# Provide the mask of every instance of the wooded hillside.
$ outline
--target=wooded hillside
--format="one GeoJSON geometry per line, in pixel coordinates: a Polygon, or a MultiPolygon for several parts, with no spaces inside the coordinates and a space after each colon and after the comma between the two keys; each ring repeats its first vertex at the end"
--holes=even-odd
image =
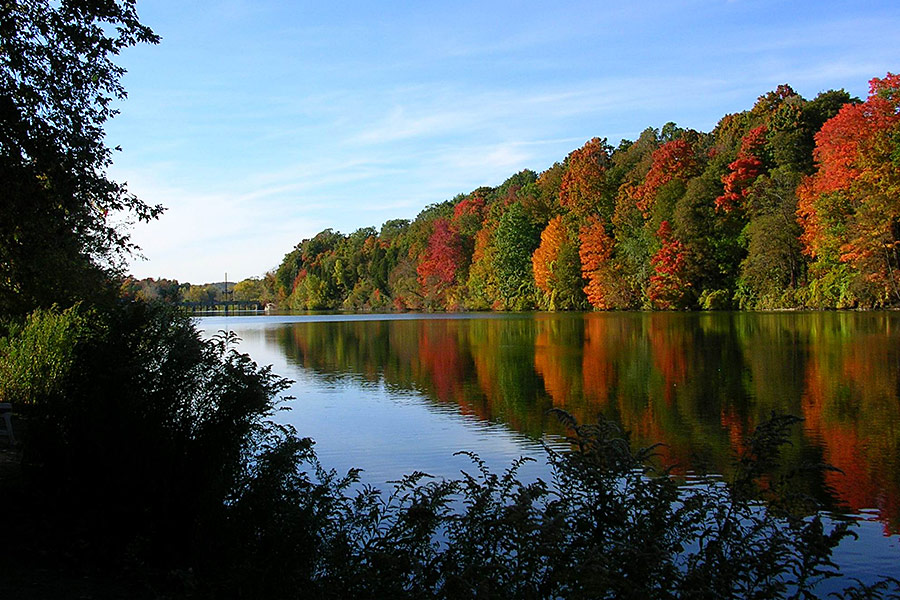
{"type": "Polygon", "coordinates": [[[496,310],[659,309],[877,308],[900,304],[900,76],[891,74],[870,80],[870,96],[863,102],[841,90],[824,92],[807,101],[786,84],[762,96],[750,110],[725,116],[706,134],[668,123],[660,129],[647,128],[636,141],[623,140],[616,148],[597,136],[539,174],[525,169],[494,188],[484,187],[425,208],[413,221],[394,220],[345,235],[328,229],[302,242],[286,255],[274,276],[274,290],[282,306],[290,309],[413,310],[496,310]]]}

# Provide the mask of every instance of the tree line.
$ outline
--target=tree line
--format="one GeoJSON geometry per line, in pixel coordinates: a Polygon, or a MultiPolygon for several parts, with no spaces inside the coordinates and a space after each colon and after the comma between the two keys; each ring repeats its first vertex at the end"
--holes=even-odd
{"type": "Polygon", "coordinates": [[[177,280],[148,278],[138,279],[132,276],[126,276],[119,281],[118,292],[121,297],[131,300],[150,302],[161,302],[173,304],[188,303],[214,304],[221,301],[252,301],[264,305],[275,301],[274,284],[274,276],[270,273],[263,278],[252,277],[236,282],[219,282],[199,284],[181,283],[177,280]]]}
{"type": "Polygon", "coordinates": [[[841,90],[825,91],[808,101],[786,84],[760,97],[750,110],[724,116],[709,134],[668,123],[659,129],[647,128],[635,141],[623,140],[615,147],[595,137],[541,173],[523,169],[497,187],[484,187],[423,209],[414,220],[397,219],[345,235],[328,229],[297,244],[267,278],[271,293],[283,307],[298,310],[488,310],[878,308],[900,304],[900,168],[900,75],[872,79],[865,102],[841,90]]]}

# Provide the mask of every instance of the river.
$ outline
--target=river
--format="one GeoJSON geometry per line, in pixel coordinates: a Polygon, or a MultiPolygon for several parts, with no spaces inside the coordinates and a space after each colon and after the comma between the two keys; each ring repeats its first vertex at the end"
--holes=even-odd
{"type": "MultiPolygon", "coordinates": [[[[638,446],[662,442],[662,458],[687,478],[700,465],[728,477],[734,456],[755,426],[774,411],[803,417],[785,453],[784,473],[805,463],[825,462],[840,469],[804,479],[803,486],[833,511],[856,516],[858,540],[842,544],[835,557],[848,574],[869,580],[877,574],[900,575],[900,314],[891,312],[779,313],[539,313],[241,316],[200,318],[197,324],[207,337],[227,328],[243,339],[239,349],[293,381],[288,409],[277,416],[314,440],[322,465],[342,471],[362,467],[364,481],[379,486],[415,470],[452,478],[471,465],[466,457],[453,455],[461,449],[474,452],[499,471],[521,456],[542,457],[542,444],[561,446],[565,432],[549,409],[562,408],[584,423],[600,416],[616,421],[638,446]]],[[[540,477],[544,468],[540,459],[525,470],[524,477],[540,477]]]]}

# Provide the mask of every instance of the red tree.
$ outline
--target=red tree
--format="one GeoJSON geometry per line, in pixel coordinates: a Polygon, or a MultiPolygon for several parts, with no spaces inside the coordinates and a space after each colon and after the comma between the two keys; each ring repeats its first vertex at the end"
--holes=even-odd
{"type": "Polygon", "coordinates": [[[442,306],[446,307],[447,292],[456,282],[457,272],[464,266],[465,258],[462,241],[460,235],[451,229],[449,221],[445,218],[439,218],[434,222],[433,232],[429,238],[428,243],[417,267],[418,280],[426,297],[442,306]]]}
{"type": "Polygon", "coordinates": [[[674,238],[668,221],[663,221],[656,234],[661,243],[661,249],[651,258],[651,264],[654,269],[654,274],[650,277],[647,295],[654,308],[666,310],[681,308],[687,289],[691,285],[684,276],[685,264],[685,252],[683,244],[674,238]]]}
{"type": "Polygon", "coordinates": [[[680,138],[666,143],[661,146],[653,152],[651,166],[643,182],[634,190],[634,197],[638,200],[636,204],[643,214],[645,218],[649,217],[656,195],[660,188],[670,182],[678,179],[686,181],[697,174],[698,165],[692,145],[686,139],[680,138]]]}
{"type": "Polygon", "coordinates": [[[798,220],[803,230],[801,238],[806,254],[851,264],[864,279],[880,287],[878,302],[883,302],[888,294],[900,301],[900,285],[897,271],[900,266],[900,171],[895,164],[900,153],[900,75],[889,74],[883,79],[875,78],[870,81],[870,94],[865,103],[844,106],[835,117],[826,122],[816,136],[815,156],[818,171],[804,180],[798,190],[798,220]]]}
{"type": "Polygon", "coordinates": [[[744,200],[747,196],[751,185],[764,170],[762,156],[765,148],[768,129],[764,124],[747,133],[742,139],[741,148],[735,161],[729,164],[729,172],[721,178],[724,185],[724,193],[715,200],[716,209],[725,213],[744,208],[744,200]]]}

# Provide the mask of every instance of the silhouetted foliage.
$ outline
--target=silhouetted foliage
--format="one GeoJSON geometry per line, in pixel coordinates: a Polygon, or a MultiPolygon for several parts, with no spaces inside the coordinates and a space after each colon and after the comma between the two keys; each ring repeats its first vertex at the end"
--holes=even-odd
{"type": "Polygon", "coordinates": [[[25,314],[35,306],[49,306],[55,302],[69,303],[93,294],[107,276],[121,272],[124,258],[134,248],[125,232],[112,226],[112,217],[125,215],[142,220],[154,219],[163,208],[145,204],[106,175],[113,151],[105,145],[103,125],[118,112],[114,104],[126,96],[120,80],[125,71],[112,60],[124,49],[140,43],[155,43],[159,38],[138,21],[133,0],[112,0],[105,2],[51,2],[44,0],[0,4],[0,188],[4,189],[0,210],[0,314],[25,314]]]}
{"type": "Polygon", "coordinates": [[[24,548],[44,543],[59,558],[70,554],[85,562],[95,558],[116,561],[130,553],[169,566],[181,564],[204,546],[198,528],[220,511],[237,478],[274,426],[265,422],[286,382],[233,350],[234,340],[226,334],[210,342],[202,342],[188,317],[163,304],[130,303],[108,313],[78,306],[68,310],[35,312],[22,327],[15,327],[0,351],[0,368],[6,376],[0,386],[0,397],[19,406],[28,428],[22,446],[26,505],[17,507],[15,512],[33,514],[36,519],[16,540],[24,548]]]}
{"type": "MultiPolygon", "coordinates": [[[[738,468],[732,481],[702,475],[687,488],[655,462],[654,447],[632,450],[627,438],[610,422],[580,425],[563,412],[560,416],[572,429],[571,452],[548,452],[551,480],[520,481],[521,460],[502,473],[493,473],[479,457],[469,454],[474,468],[456,480],[433,480],[421,472],[400,479],[386,496],[367,486],[351,492],[357,473],[342,477],[319,466],[305,444],[286,445],[262,458],[255,472],[262,489],[251,485],[233,507],[236,530],[255,533],[241,545],[227,544],[222,548],[241,548],[240,557],[222,561],[213,579],[222,595],[286,597],[337,598],[360,597],[425,598],[815,598],[818,584],[840,574],[829,558],[834,547],[850,533],[849,522],[825,522],[810,499],[794,494],[790,477],[760,485],[778,461],[779,450],[796,418],[774,417],[760,425],[736,460],[738,468]],[[290,501],[276,504],[277,525],[247,527],[268,514],[252,515],[252,509],[269,505],[273,497],[290,501]],[[305,475],[290,471],[291,457],[311,461],[305,475]]],[[[900,591],[900,583],[886,579],[881,584],[844,589],[845,598],[864,590],[878,598],[900,591]]]]}

